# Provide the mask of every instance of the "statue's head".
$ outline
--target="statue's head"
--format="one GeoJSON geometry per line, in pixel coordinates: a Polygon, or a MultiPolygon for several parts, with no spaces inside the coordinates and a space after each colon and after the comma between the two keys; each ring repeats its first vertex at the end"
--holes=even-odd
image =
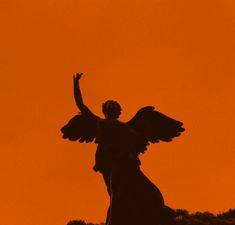
{"type": "Polygon", "coordinates": [[[122,110],[120,104],[118,102],[111,100],[109,100],[104,103],[103,102],[102,109],[104,114],[107,119],[118,119],[119,115],[120,117],[121,111],[122,110]]]}

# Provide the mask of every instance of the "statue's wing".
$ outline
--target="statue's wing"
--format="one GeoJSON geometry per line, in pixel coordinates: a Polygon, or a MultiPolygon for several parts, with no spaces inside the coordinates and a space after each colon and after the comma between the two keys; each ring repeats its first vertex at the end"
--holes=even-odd
{"type": "Polygon", "coordinates": [[[63,135],[62,137],[65,139],[69,139],[71,141],[77,141],[77,140],[82,143],[82,142],[86,142],[86,143],[94,141],[97,135],[97,126],[100,119],[99,117],[94,115],[95,114],[87,113],[79,113],[79,114],[75,116],[71,119],[69,121],[66,125],[61,128],[61,131],[63,135]]]}
{"type": "Polygon", "coordinates": [[[146,106],[146,107],[141,108],[136,114],[127,124],[138,133],[147,140],[152,143],[156,143],[160,141],[171,142],[174,137],[178,137],[185,129],[182,127],[183,123],[179,121],[173,119],[159,112],[154,110],[154,107],[150,106],[146,106]]]}

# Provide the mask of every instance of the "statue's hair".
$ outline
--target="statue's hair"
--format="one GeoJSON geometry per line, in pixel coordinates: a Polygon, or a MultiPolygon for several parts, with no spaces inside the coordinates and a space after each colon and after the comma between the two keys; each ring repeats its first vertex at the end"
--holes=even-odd
{"type": "Polygon", "coordinates": [[[112,119],[116,119],[120,116],[121,112],[121,110],[122,110],[120,105],[117,101],[109,100],[104,103],[103,102],[102,109],[105,116],[112,119]]]}

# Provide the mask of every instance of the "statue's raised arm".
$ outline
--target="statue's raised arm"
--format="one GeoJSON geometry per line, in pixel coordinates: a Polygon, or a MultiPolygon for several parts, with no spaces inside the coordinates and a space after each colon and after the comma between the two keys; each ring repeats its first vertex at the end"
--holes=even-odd
{"type": "Polygon", "coordinates": [[[73,76],[74,94],[74,96],[76,104],[80,111],[77,115],[72,118],[66,125],[62,127],[61,131],[63,134],[63,138],[65,139],[69,139],[70,141],[74,141],[78,140],[80,142],[93,142],[97,135],[97,125],[100,118],[91,112],[90,110],[83,102],[80,86],[79,82],[83,74],[84,73],[78,73],[73,76]]]}
{"type": "Polygon", "coordinates": [[[84,114],[93,114],[85,104],[84,104],[80,88],[80,82],[79,82],[83,75],[83,73],[78,73],[74,75],[73,78],[74,94],[74,98],[77,106],[83,115],[84,114]]]}

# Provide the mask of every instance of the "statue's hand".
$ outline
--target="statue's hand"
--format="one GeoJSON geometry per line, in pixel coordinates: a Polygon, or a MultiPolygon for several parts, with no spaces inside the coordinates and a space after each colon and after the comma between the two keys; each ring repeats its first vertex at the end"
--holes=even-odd
{"type": "Polygon", "coordinates": [[[77,73],[73,76],[74,80],[75,81],[76,81],[80,80],[83,74],[84,73],[77,73]]]}

